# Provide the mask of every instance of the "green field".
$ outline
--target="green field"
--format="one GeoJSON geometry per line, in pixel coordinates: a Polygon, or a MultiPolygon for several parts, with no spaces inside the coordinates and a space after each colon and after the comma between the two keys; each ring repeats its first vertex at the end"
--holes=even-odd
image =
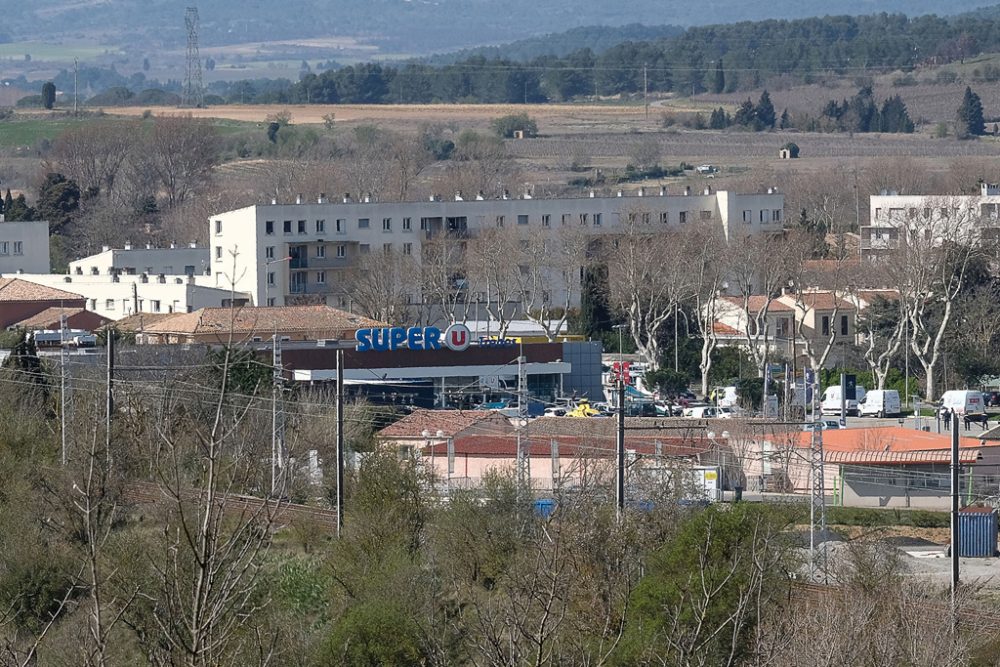
{"type": "Polygon", "coordinates": [[[23,60],[25,54],[29,54],[33,61],[51,61],[68,62],[76,58],[83,60],[92,59],[107,52],[117,53],[117,50],[93,44],[58,44],[39,42],[12,42],[0,44],[0,58],[6,59],[13,58],[19,60],[23,60]]]}
{"type": "MultiPolygon", "coordinates": [[[[94,120],[94,117],[78,118],[59,116],[49,118],[39,117],[18,118],[16,115],[13,119],[0,121],[0,148],[35,147],[43,138],[52,141],[69,128],[94,120]]],[[[219,119],[212,122],[221,136],[236,134],[257,125],[253,123],[219,119]]],[[[115,122],[126,122],[128,119],[107,115],[103,120],[115,122]]]]}

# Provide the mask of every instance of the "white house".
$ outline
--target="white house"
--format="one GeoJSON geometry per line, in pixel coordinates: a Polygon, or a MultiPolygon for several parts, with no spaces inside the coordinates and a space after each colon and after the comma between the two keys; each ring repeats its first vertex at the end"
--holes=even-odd
{"type": "Polygon", "coordinates": [[[47,273],[50,265],[48,221],[28,221],[6,222],[0,214],[0,274],[33,273],[47,273]]]}
{"type": "Polygon", "coordinates": [[[208,274],[210,267],[210,250],[192,243],[187,246],[178,247],[172,243],[169,248],[157,248],[147,244],[145,247],[134,247],[127,242],[123,249],[113,249],[105,245],[102,252],[69,263],[69,274],[74,276],[91,275],[108,275],[113,274],[159,276],[203,276],[208,274]]]}

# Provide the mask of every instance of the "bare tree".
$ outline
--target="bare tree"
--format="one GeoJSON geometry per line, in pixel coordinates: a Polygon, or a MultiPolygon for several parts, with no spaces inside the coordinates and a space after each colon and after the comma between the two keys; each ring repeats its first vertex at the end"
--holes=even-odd
{"type": "Polygon", "coordinates": [[[169,206],[173,206],[183,201],[196,190],[205,185],[219,159],[218,150],[218,134],[209,121],[186,116],[161,116],[156,118],[144,150],[148,151],[152,170],[156,175],[160,186],[165,194],[169,206]]]}
{"type": "Polygon", "coordinates": [[[134,148],[142,137],[142,125],[137,121],[126,121],[117,119],[84,123],[70,129],[60,135],[53,147],[52,157],[55,169],[78,183],[82,191],[102,192],[108,199],[113,196],[120,175],[134,148]]]}
{"type": "Polygon", "coordinates": [[[575,226],[560,227],[553,233],[546,229],[532,230],[520,238],[520,251],[516,259],[518,270],[514,274],[519,298],[525,317],[541,327],[549,341],[555,341],[567,319],[572,304],[579,298],[581,282],[580,273],[587,260],[588,236],[575,226]]]}
{"type": "Polygon", "coordinates": [[[420,280],[421,298],[425,320],[433,321],[440,317],[451,322],[465,322],[469,316],[471,303],[465,258],[464,241],[450,238],[443,235],[422,243],[421,248],[420,280]]]}
{"type": "Polygon", "coordinates": [[[521,253],[520,239],[508,229],[503,227],[482,229],[477,236],[468,243],[466,259],[467,275],[471,289],[482,301],[491,320],[497,323],[497,332],[501,338],[505,337],[514,312],[517,308],[519,272],[526,270],[511,260],[521,253]]]}
{"type": "Polygon", "coordinates": [[[413,257],[391,250],[380,249],[360,256],[353,266],[344,272],[342,290],[351,300],[352,308],[373,319],[395,325],[404,324],[409,321],[411,306],[417,302],[416,289],[418,270],[413,257]]]}
{"type": "Polygon", "coordinates": [[[719,296],[725,283],[726,270],[724,258],[726,245],[724,238],[715,225],[705,224],[691,228],[685,236],[684,242],[692,273],[695,278],[695,287],[693,291],[695,310],[702,336],[702,342],[699,366],[701,373],[701,394],[707,396],[709,392],[709,379],[711,374],[713,355],[718,343],[718,337],[715,326],[719,313],[719,296]]]}

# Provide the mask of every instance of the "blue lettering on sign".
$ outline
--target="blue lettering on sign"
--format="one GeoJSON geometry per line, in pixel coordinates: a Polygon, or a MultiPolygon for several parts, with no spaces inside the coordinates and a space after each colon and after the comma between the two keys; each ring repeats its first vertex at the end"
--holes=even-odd
{"type": "Polygon", "coordinates": [[[386,327],[382,328],[359,329],[355,332],[356,351],[394,351],[401,348],[406,348],[414,350],[441,350],[441,331],[434,327],[386,327]]]}

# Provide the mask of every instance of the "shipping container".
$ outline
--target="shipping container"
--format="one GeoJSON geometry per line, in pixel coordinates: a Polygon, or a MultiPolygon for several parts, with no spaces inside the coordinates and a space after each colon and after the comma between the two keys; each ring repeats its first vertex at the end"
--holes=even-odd
{"type": "Polygon", "coordinates": [[[989,558],[997,555],[998,526],[997,511],[991,508],[971,507],[960,511],[958,517],[959,536],[958,536],[959,556],[967,558],[989,558]]]}

